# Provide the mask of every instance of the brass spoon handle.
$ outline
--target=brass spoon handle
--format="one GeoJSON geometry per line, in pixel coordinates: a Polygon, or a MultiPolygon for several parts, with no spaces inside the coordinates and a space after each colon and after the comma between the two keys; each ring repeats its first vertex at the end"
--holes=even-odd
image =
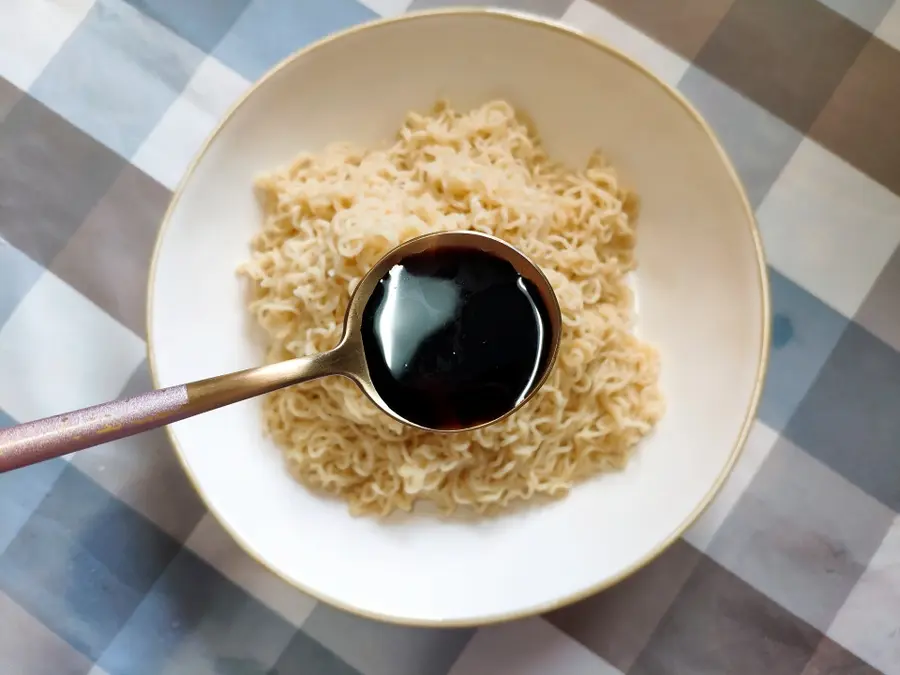
{"type": "Polygon", "coordinates": [[[0,473],[136,434],[287,386],[329,375],[347,373],[345,349],[340,347],[331,351],[303,358],[295,359],[170,387],[26,423],[0,430],[0,473]]]}

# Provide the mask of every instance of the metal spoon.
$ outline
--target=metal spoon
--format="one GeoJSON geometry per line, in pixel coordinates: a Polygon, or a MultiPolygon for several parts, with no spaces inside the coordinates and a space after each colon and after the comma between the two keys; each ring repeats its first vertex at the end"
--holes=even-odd
{"type": "Polygon", "coordinates": [[[555,294],[549,282],[537,266],[518,250],[498,238],[471,231],[456,231],[430,234],[413,239],[391,250],[366,274],[353,294],[346,313],[342,337],[335,349],[319,354],[285,361],[157,390],[126,399],[117,400],[0,430],[0,473],[129,436],[282,388],[329,375],[342,375],[351,379],[385,413],[407,425],[438,432],[461,431],[489,425],[505,418],[526,403],[545,381],[555,361],[561,330],[561,314],[555,294]],[[391,409],[373,383],[366,359],[361,329],[363,313],[378,284],[400,261],[408,256],[446,247],[486,252],[511,264],[519,276],[533,283],[548,314],[546,358],[533,375],[529,389],[511,408],[493,419],[464,428],[432,429],[410,421],[391,409]]]}

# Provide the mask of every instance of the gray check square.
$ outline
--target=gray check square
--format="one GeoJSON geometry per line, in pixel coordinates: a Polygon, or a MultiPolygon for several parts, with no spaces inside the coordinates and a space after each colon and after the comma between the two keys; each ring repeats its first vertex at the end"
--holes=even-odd
{"type": "Polygon", "coordinates": [[[278,675],[305,675],[310,672],[319,675],[361,675],[358,671],[347,664],[327,648],[300,630],[296,633],[276,664],[272,672],[278,675]]]}
{"type": "Polygon", "coordinates": [[[167,189],[130,164],[124,167],[108,191],[90,212],[82,225],[51,263],[50,270],[140,336],[146,335],[146,291],[150,260],[157,232],[171,195],[167,189]]]}
{"type": "Polygon", "coordinates": [[[332,651],[343,661],[366,675],[445,675],[457,659],[474,633],[474,629],[437,629],[395,626],[355,616],[320,602],[304,623],[303,628],[305,633],[332,651]]]}
{"type": "Polygon", "coordinates": [[[246,8],[250,0],[192,0],[185,2],[166,0],[125,0],[143,13],[161,23],[205,52],[210,53],[224,36],[246,8]]]}
{"type": "Polygon", "coordinates": [[[25,96],[16,103],[0,126],[0,184],[2,191],[0,235],[37,262],[47,266],[66,244],[94,206],[107,191],[125,162],[114,153],[32,98],[25,96]]]}
{"type": "Polygon", "coordinates": [[[123,673],[130,675],[190,675],[203,673],[244,674],[269,674],[280,656],[288,645],[296,629],[292,625],[227,579],[187,549],[182,549],[145,596],[98,661],[98,665],[110,674],[123,673]]]}
{"type": "Polygon", "coordinates": [[[679,539],[658,558],[631,577],[596,595],[547,615],[546,619],[624,673],[628,673],[660,621],[698,563],[703,554],[684,541],[679,539]]]}
{"type": "Polygon", "coordinates": [[[900,194],[900,136],[897,132],[900,121],[900,51],[874,37],[865,47],[837,88],[810,131],[810,136],[895,193],[900,194]]]}
{"type": "Polygon", "coordinates": [[[826,636],[822,641],[810,661],[800,675],[881,675],[880,671],[864,662],[858,657],[841,646],[826,636]]]}
{"type": "Polygon", "coordinates": [[[784,435],[810,454],[895,511],[900,510],[900,415],[897,410],[900,399],[900,353],[854,322],[850,322],[806,396],[784,430],[784,435]]]}
{"type": "Polygon", "coordinates": [[[178,552],[179,544],[68,464],[49,492],[0,557],[0,588],[34,617],[91,659],[96,661],[126,622],[156,580],[178,552]]]}
{"type": "Polygon", "coordinates": [[[758,415],[768,425],[778,432],[784,428],[803,399],[849,322],[847,318],[827,305],[820,299],[770,267],[769,272],[772,312],[770,362],[758,415]]]}
{"type": "Polygon", "coordinates": [[[827,629],[860,578],[891,525],[895,513],[782,437],[775,445],[754,478],[719,529],[707,550],[707,554],[782,606],[821,631],[827,629]]]}
{"type": "Polygon", "coordinates": [[[23,673],[29,675],[87,675],[93,665],[90,659],[80,653],[27,612],[4,593],[0,592],[0,666],[4,674],[23,673]]]}
{"type": "Polygon", "coordinates": [[[9,112],[22,96],[23,94],[17,87],[0,77],[0,124],[9,112]]]}
{"type": "Polygon", "coordinates": [[[250,80],[256,80],[277,63],[299,49],[325,36],[352,25],[378,18],[377,14],[364,4],[354,0],[251,0],[248,6],[212,53],[218,60],[250,80]]]}
{"type": "Polygon", "coordinates": [[[670,608],[628,675],[799,675],[817,648],[823,635],[709,558],[703,558],[670,608]]]}
{"type": "MultiPolygon", "coordinates": [[[[67,466],[65,459],[57,458],[49,461],[42,462],[10,472],[0,473],[0,555],[14,539],[21,529],[28,521],[67,466]]],[[[15,422],[0,409],[0,427],[12,426],[15,422]]]]}
{"type": "Polygon", "coordinates": [[[746,190],[751,203],[755,208],[760,204],[801,142],[803,136],[790,126],[696,66],[692,66],[679,83],[679,90],[686,95],[699,110],[710,124],[734,163],[746,190]]]}
{"type": "Polygon", "coordinates": [[[696,58],[695,63],[804,133],[812,124],[870,37],[870,33],[815,0],[736,0],[727,14],[696,58]]]}
{"type": "Polygon", "coordinates": [[[898,247],[884,267],[875,283],[855,316],[856,321],[895,349],[900,351],[900,247],[898,247]]]}
{"type": "Polygon", "coordinates": [[[659,0],[591,0],[596,4],[604,7],[643,32],[689,60],[693,60],[726,14],[735,0],[679,0],[675,2],[659,2],[659,0]]]}

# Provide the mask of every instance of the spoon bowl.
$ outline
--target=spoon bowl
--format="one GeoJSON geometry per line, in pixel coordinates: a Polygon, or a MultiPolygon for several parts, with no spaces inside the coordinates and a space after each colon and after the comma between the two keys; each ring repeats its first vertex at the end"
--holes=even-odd
{"type": "MultiPolygon", "coordinates": [[[[333,350],[157,390],[130,398],[114,401],[0,430],[0,473],[142,432],[285,387],[330,375],[341,375],[352,379],[376,406],[401,423],[424,430],[446,433],[469,430],[489,425],[506,418],[530,400],[549,375],[557,355],[561,330],[561,312],[553,289],[542,271],[521,252],[498,238],[474,231],[452,231],[427,234],[410,240],[392,249],[367,272],[353,293],[345,317],[342,339],[333,350]],[[517,279],[529,285],[542,309],[541,338],[528,383],[509,406],[475,418],[477,422],[450,426],[428,426],[401,414],[385,400],[385,393],[373,378],[367,354],[373,352],[364,336],[367,308],[379,285],[393,269],[413,257],[446,249],[452,249],[473,255],[487,256],[511,268],[517,279]]],[[[481,391],[472,389],[476,406],[486,399],[481,391]]],[[[447,322],[458,321],[458,314],[446,316],[447,322]]],[[[497,345],[479,344],[481,349],[496,349],[497,345]]],[[[491,321],[505,322],[506,317],[490,317],[491,321]]],[[[444,373],[444,380],[453,380],[453,372],[444,373]]]]}
{"type": "MultiPolygon", "coordinates": [[[[552,370],[558,351],[561,332],[561,313],[557,298],[550,283],[538,266],[517,249],[497,237],[474,231],[451,231],[423,235],[412,239],[392,249],[366,274],[353,294],[345,318],[343,339],[336,349],[348,354],[363,355],[354,370],[346,372],[362,390],[382,411],[403,423],[421,429],[443,433],[450,433],[475,429],[493,424],[506,418],[527,403],[544,383],[552,370]],[[386,402],[384,392],[376,385],[373,366],[365,356],[367,346],[363,336],[364,314],[378,285],[395,266],[412,257],[444,249],[460,249],[486,254],[510,264],[517,275],[530,284],[539,297],[540,304],[546,309],[546,342],[535,364],[537,368],[531,381],[514,404],[500,414],[476,423],[446,427],[422,424],[399,413],[395,407],[386,402]]],[[[507,316],[498,316],[495,321],[507,321],[507,316]]]]}

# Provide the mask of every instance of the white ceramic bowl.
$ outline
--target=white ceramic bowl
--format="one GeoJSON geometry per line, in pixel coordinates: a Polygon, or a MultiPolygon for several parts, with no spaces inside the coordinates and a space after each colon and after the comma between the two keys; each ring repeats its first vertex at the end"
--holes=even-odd
{"type": "Polygon", "coordinates": [[[402,623],[455,625],[493,622],[547,610],[611,585],[647,563],[684,531],[716,494],[740,452],[760,397],[768,346],[768,292],[763,254],[751,212],[734,170],[707,125],[682,97],[629,59],[590,38],[551,22],[499,12],[468,10],[411,15],[351,29],[308,47],[274,69],[237,104],[198,156],[174,198],[155,251],[149,290],[149,353],[156,386],[167,386],[260,364],[263,348],[253,337],[235,267],[247,257],[250,237],[261,225],[251,186],[254,174],[338,139],[368,144],[392,138],[408,110],[428,108],[441,96],[458,108],[474,106],[502,96],[532,117],[552,155],[576,166],[601,147],[642,198],[638,251],[639,333],[660,348],[667,413],[654,434],[643,442],[625,472],[585,482],[563,501],[494,519],[445,521],[415,516],[386,524],[370,518],[352,518],[342,502],[313,495],[290,478],[275,447],[263,436],[257,399],[174,424],[169,433],[186,470],[211,511],[246,551],[285,579],[318,598],[360,614],[402,623]]]}

